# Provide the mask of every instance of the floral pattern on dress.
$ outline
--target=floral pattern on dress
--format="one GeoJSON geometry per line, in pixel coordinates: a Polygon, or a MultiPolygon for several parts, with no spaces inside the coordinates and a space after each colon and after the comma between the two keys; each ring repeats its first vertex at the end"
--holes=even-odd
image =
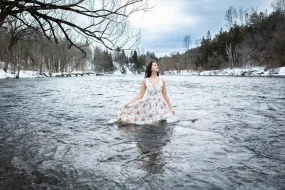
{"type": "Polygon", "coordinates": [[[132,103],[127,106],[129,107],[124,107],[118,119],[119,122],[136,124],[140,125],[147,124],[151,124],[157,122],[161,120],[165,120],[169,117],[173,115],[171,110],[168,106],[164,99],[162,94],[162,90],[163,82],[161,78],[159,78],[159,83],[157,84],[151,84],[148,78],[145,79],[146,85],[146,90],[143,98],[132,103]]]}

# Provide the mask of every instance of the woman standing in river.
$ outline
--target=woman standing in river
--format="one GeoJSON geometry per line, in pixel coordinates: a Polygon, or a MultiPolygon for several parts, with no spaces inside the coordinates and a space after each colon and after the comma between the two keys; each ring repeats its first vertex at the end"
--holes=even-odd
{"type": "Polygon", "coordinates": [[[173,110],[172,105],[167,94],[166,89],[166,84],[164,80],[159,77],[159,67],[156,62],[150,61],[146,68],[145,74],[145,78],[142,82],[140,92],[138,96],[132,101],[125,105],[118,119],[118,122],[126,123],[139,124],[150,124],[158,122],[167,118],[174,115],[175,111],[173,110]]]}

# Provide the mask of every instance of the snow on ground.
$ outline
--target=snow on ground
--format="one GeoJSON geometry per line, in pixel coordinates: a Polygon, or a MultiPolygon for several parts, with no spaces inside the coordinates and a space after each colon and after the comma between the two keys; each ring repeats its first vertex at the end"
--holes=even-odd
{"type": "MultiPolygon", "coordinates": [[[[29,78],[44,77],[44,76],[39,74],[39,72],[35,71],[20,71],[19,75],[21,79],[22,78],[29,78]]],[[[16,71],[16,74],[12,74],[11,71],[8,70],[7,74],[6,72],[4,72],[1,68],[0,73],[0,78],[16,78],[17,73],[16,71]]]]}
{"type": "MultiPolygon", "coordinates": [[[[201,76],[280,76],[285,77],[285,67],[278,68],[272,69],[266,69],[263,67],[251,67],[253,68],[248,68],[246,69],[242,68],[224,69],[220,70],[200,71],[189,71],[183,70],[179,73],[175,72],[177,71],[164,72],[165,75],[181,75],[188,76],[192,75],[201,76]]],[[[44,72],[41,76],[38,71],[20,71],[20,78],[28,78],[45,77],[49,76],[49,74],[44,72]]],[[[0,79],[3,78],[15,78],[17,74],[11,74],[11,71],[5,72],[1,69],[0,70],[0,79]]],[[[121,71],[119,69],[119,65],[115,64],[116,71],[112,74],[109,75],[122,75],[121,71]]],[[[82,75],[82,72],[75,71],[71,73],[71,76],[76,76],[81,73],[82,75]]],[[[126,75],[134,75],[126,66],[126,75]]],[[[52,77],[61,76],[61,73],[52,73],[51,75],[52,77]]],[[[67,77],[68,73],[63,73],[65,77],[66,75],[67,77]]],[[[96,73],[92,73],[90,74],[94,74],[96,73]]]]}
{"type": "Polygon", "coordinates": [[[285,76],[285,67],[278,68],[272,69],[266,69],[263,67],[251,67],[253,68],[248,68],[246,69],[242,68],[224,69],[220,70],[200,71],[186,71],[184,70],[179,73],[175,72],[177,71],[166,72],[163,74],[168,75],[185,75],[185,76],[189,75],[208,76],[285,76]]]}
{"type": "Polygon", "coordinates": [[[279,71],[279,75],[284,75],[285,77],[285,67],[281,67],[279,71]]]}
{"type": "Polygon", "coordinates": [[[5,72],[2,70],[0,70],[0,79],[3,78],[11,78],[16,76],[5,72]]]}
{"type": "MultiPolygon", "coordinates": [[[[135,75],[129,70],[130,69],[126,67],[125,70],[126,68],[126,75],[135,75]]],[[[116,75],[122,75],[121,71],[118,69],[117,68],[113,74],[116,75]]]]}
{"type": "MultiPolygon", "coordinates": [[[[48,72],[45,72],[41,74],[37,71],[20,71],[19,76],[21,78],[34,78],[45,77],[49,77],[50,75],[48,72]]],[[[82,74],[82,72],[73,72],[69,74],[70,73],[63,72],[65,73],[52,73],[51,72],[51,77],[57,77],[57,76],[61,77],[62,75],[63,74],[65,76],[77,76],[82,74]]],[[[17,72],[16,74],[12,74],[11,71],[7,70],[9,71],[7,73],[0,69],[0,79],[3,78],[16,78],[17,72]]],[[[96,74],[94,73],[88,73],[91,74],[96,74]]],[[[86,72],[85,74],[87,74],[86,72]]]]}
{"type": "MultiPolygon", "coordinates": [[[[120,70],[120,64],[116,62],[114,62],[114,66],[116,70],[115,71],[113,74],[116,75],[122,75],[121,71],[120,70]]],[[[134,73],[130,71],[128,67],[125,67],[126,73],[126,75],[136,75],[134,73]]]]}

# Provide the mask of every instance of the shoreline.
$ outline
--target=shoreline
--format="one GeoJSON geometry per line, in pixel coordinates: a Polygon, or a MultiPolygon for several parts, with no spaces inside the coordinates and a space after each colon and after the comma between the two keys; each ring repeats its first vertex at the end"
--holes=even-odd
{"type": "MultiPolygon", "coordinates": [[[[205,76],[207,77],[212,76],[219,77],[217,76],[228,77],[258,77],[285,78],[285,67],[283,67],[272,69],[266,69],[262,67],[254,67],[252,68],[244,69],[238,68],[218,70],[201,71],[197,71],[189,70],[191,71],[182,70],[178,73],[175,71],[169,71],[160,74],[163,76],[205,76]]],[[[20,77],[18,78],[16,74],[12,74],[11,71],[5,72],[2,70],[0,70],[0,79],[6,79],[10,78],[14,79],[24,78],[41,78],[60,77],[91,76],[93,75],[98,76],[120,76],[135,75],[139,74],[133,74],[129,70],[126,75],[119,73],[121,72],[117,69],[114,73],[110,74],[111,73],[97,73],[88,71],[84,72],[80,71],[69,73],[50,73],[44,72],[41,74],[37,71],[20,71],[20,77]]]]}
{"type": "Polygon", "coordinates": [[[252,67],[247,69],[241,68],[234,68],[230,69],[230,68],[218,70],[197,71],[189,70],[191,71],[182,71],[179,73],[174,73],[174,71],[171,71],[167,73],[164,73],[164,75],[170,75],[189,76],[218,76],[237,77],[281,77],[281,78],[285,77],[285,67],[276,68],[272,69],[266,69],[263,67],[252,67]]]}
{"type": "Polygon", "coordinates": [[[260,76],[254,75],[247,76],[233,75],[174,75],[168,74],[166,75],[161,75],[164,76],[182,76],[189,77],[193,76],[200,77],[239,77],[250,78],[254,77],[259,78],[285,78],[285,75],[264,75],[260,76]]]}

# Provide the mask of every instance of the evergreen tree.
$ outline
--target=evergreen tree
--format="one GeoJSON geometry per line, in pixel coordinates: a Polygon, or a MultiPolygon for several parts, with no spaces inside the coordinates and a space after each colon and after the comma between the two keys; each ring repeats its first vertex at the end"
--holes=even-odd
{"type": "Polygon", "coordinates": [[[135,50],[131,58],[131,65],[132,63],[131,67],[131,71],[136,74],[136,73],[139,74],[141,73],[142,69],[141,70],[142,66],[139,60],[138,55],[136,50],[135,50]]]}

